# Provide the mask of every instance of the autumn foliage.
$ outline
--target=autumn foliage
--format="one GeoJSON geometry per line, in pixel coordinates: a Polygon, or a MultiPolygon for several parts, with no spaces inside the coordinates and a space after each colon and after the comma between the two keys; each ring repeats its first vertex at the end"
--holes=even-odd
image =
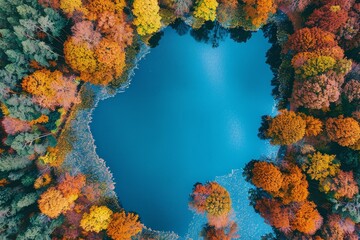
{"type": "Polygon", "coordinates": [[[304,115],[303,118],[306,122],[305,136],[316,136],[320,133],[322,132],[323,128],[323,122],[318,119],[311,116],[304,115]]]}
{"type": "Polygon", "coordinates": [[[203,236],[205,240],[229,240],[236,239],[240,236],[237,235],[238,228],[236,223],[235,222],[231,222],[228,226],[220,228],[217,228],[213,226],[209,225],[206,226],[203,231],[204,232],[202,236],[203,236]]]}
{"type": "Polygon", "coordinates": [[[283,170],[282,173],[283,179],[282,184],[278,192],[273,193],[273,196],[280,198],[283,204],[289,204],[293,202],[303,202],[308,198],[309,194],[308,187],[309,185],[305,175],[297,165],[289,163],[283,170]]]}
{"type": "Polygon", "coordinates": [[[323,153],[317,152],[313,154],[308,156],[308,162],[304,163],[303,166],[307,173],[312,179],[316,180],[320,180],[325,178],[329,176],[335,176],[335,175],[339,170],[339,168],[340,164],[335,161],[335,155],[321,154],[323,153]]]}
{"type": "Polygon", "coordinates": [[[42,70],[38,70],[24,78],[22,82],[22,86],[23,90],[33,95],[34,101],[40,105],[40,106],[54,110],[54,107],[61,106],[67,109],[71,106],[72,103],[79,103],[80,101],[77,95],[77,84],[71,76],[67,77],[63,76],[63,73],[57,70],[53,72],[49,70],[43,69],[42,70]]]}
{"type": "Polygon", "coordinates": [[[279,229],[283,232],[289,232],[290,230],[290,208],[283,205],[278,201],[274,199],[262,198],[264,199],[257,200],[256,203],[255,208],[266,221],[272,226],[279,229]]]}
{"type": "Polygon", "coordinates": [[[34,184],[34,188],[37,189],[41,188],[48,185],[51,182],[52,178],[50,174],[48,173],[44,173],[44,174],[40,176],[35,180],[34,184]]]}
{"type": "Polygon", "coordinates": [[[30,130],[31,129],[31,125],[29,122],[7,116],[5,116],[2,121],[2,124],[4,129],[7,134],[9,134],[13,135],[20,132],[25,132],[30,130]]]}
{"type": "Polygon", "coordinates": [[[346,239],[353,240],[358,239],[358,237],[355,230],[355,223],[349,218],[344,218],[337,214],[333,214],[329,215],[327,220],[324,225],[321,229],[322,236],[326,239],[333,240],[342,239],[346,239]]]}
{"type": "Polygon", "coordinates": [[[354,119],[350,117],[346,117],[340,116],[337,118],[331,118],[327,119],[326,124],[326,128],[327,134],[331,140],[338,143],[339,145],[344,146],[350,146],[357,143],[359,141],[360,137],[360,126],[358,122],[354,119]]]}
{"type": "Polygon", "coordinates": [[[315,203],[308,201],[302,203],[297,206],[295,206],[293,210],[295,213],[294,217],[292,218],[290,222],[292,230],[297,230],[303,233],[307,234],[312,235],[321,227],[323,220],[322,216],[319,213],[316,208],[316,207],[315,203]]]}
{"type": "Polygon", "coordinates": [[[322,74],[317,76],[307,78],[307,81],[299,80],[295,80],[293,89],[292,98],[293,106],[298,107],[303,106],[310,109],[325,109],[329,107],[331,103],[335,102],[339,99],[340,95],[340,89],[341,81],[337,80],[339,79],[333,75],[327,74],[322,74]]]}
{"type": "Polygon", "coordinates": [[[349,81],[348,81],[344,87],[343,90],[345,94],[346,97],[348,98],[349,102],[360,100],[360,81],[353,79],[349,81]]]}
{"type": "MultiPolygon", "coordinates": [[[[42,213],[52,218],[57,218],[61,214],[63,214],[72,207],[75,200],[80,196],[81,190],[85,185],[86,179],[84,175],[80,174],[73,176],[66,173],[63,178],[57,186],[51,187],[44,192],[40,197],[38,201],[39,208],[42,213]]],[[[51,180],[50,174],[45,174],[39,178],[35,181],[34,186],[37,189],[49,184],[51,180]]]]}
{"type": "Polygon", "coordinates": [[[279,114],[270,121],[269,127],[266,132],[266,137],[270,138],[270,142],[275,145],[288,145],[296,142],[300,140],[304,137],[306,129],[306,121],[302,117],[298,115],[293,111],[281,110],[279,114]]]}
{"type": "Polygon", "coordinates": [[[246,14],[246,16],[252,23],[255,27],[259,27],[266,22],[270,14],[274,14],[275,12],[275,2],[272,0],[244,0],[243,2],[245,3],[244,10],[246,14]]]}
{"type": "Polygon", "coordinates": [[[210,182],[204,185],[199,183],[195,185],[192,194],[190,195],[190,199],[189,206],[197,212],[207,214],[209,224],[218,228],[225,227],[229,224],[229,214],[231,210],[231,200],[229,192],[222,186],[215,182],[210,182]]]}
{"type": "Polygon", "coordinates": [[[131,237],[139,233],[142,229],[142,225],[139,220],[139,216],[133,213],[127,213],[123,211],[119,213],[114,213],[111,218],[111,220],[107,228],[107,233],[112,239],[117,240],[126,240],[131,239],[131,237]]]}
{"type": "Polygon", "coordinates": [[[216,10],[218,6],[218,2],[215,0],[197,0],[195,9],[194,14],[195,17],[202,19],[206,21],[214,21],[216,17],[216,10]]]}
{"type": "Polygon", "coordinates": [[[359,191],[357,182],[354,180],[354,176],[352,171],[348,172],[343,171],[339,171],[335,178],[333,178],[329,181],[331,182],[329,187],[332,192],[334,193],[334,197],[337,199],[346,197],[350,199],[354,197],[354,195],[358,193],[359,191]]]}
{"type": "Polygon", "coordinates": [[[211,182],[204,185],[200,184],[196,184],[193,192],[191,195],[191,199],[190,206],[194,208],[197,211],[202,212],[206,212],[211,215],[217,216],[224,215],[228,214],[231,208],[231,201],[229,193],[222,186],[215,182],[211,182]]]}
{"type": "Polygon", "coordinates": [[[218,186],[213,189],[213,190],[211,194],[207,197],[206,202],[206,210],[209,215],[216,216],[223,216],[227,214],[228,214],[231,209],[231,201],[229,193],[223,188],[218,186]]]}
{"type": "Polygon", "coordinates": [[[316,27],[312,28],[303,28],[297,31],[289,37],[288,41],[283,51],[290,50],[295,53],[302,52],[312,52],[317,50],[335,47],[337,43],[333,34],[322,30],[322,29],[316,27]]]}
{"type": "MultiPolygon", "coordinates": [[[[74,137],[68,130],[78,110],[91,107],[94,97],[86,94],[92,84],[101,85],[104,91],[115,92],[117,86],[127,81],[146,44],[153,45],[163,33],[152,36],[170,24],[179,33],[187,32],[192,25],[191,35],[203,34],[208,42],[217,42],[229,33],[231,38],[238,40],[251,34],[242,31],[262,27],[272,46],[266,55],[274,76],[272,83],[279,114],[265,119],[259,135],[274,145],[282,145],[274,161],[251,161],[244,175],[258,188],[250,191],[250,199],[256,211],[272,226],[277,239],[358,239],[360,217],[359,190],[360,113],[358,104],[360,99],[359,53],[360,41],[360,2],[353,0],[241,0],[130,0],[0,0],[0,57],[1,132],[2,140],[0,145],[1,167],[0,187],[4,190],[0,197],[1,235],[5,239],[30,239],[42,237],[52,239],[130,239],[143,230],[154,239],[161,238],[141,224],[138,215],[121,209],[107,193],[112,190],[112,181],[104,182],[89,174],[88,182],[83,172],[93,172],[93,163],[87,164],[93,159],[82,159],[83,163],[74,162],[73,155],[66,155],[72,150],[74,137]],[[77,109],[81,96],[86,102],[77,109]],[[66,166],[61,163],[66,159],[66,166]]],[[[196,212],[206,214],[207,222],[201,235],[206,239],[227,240],[238,238],[232,203],[229,192],[215,181],[204,184],[196,184],[190,197],[190,205],[196,212]]]]}
{"type": "Polygon", "coordinates": [[[312,235],[321,227],[323,219],[317,210],[316,206],[313,202],[307,201],[291,205],[284,205],[280,202],[274,199],[262,198],[264,199],[257,200],[256,203],[255,208],[268,223],[286,234],[292,231],[296,230],[303,233],[307,234],[312,235]]]}
{"type": "Polygon", "coordinates": [[[99,42],[95,49],[91,49],[90,45],[85,42],[76,43],[76,39],[70,38],[65,42],[64,47],[65,58],[68,64],[76,71],[80,73],[80,78],[85,81],[88,81],[94,84],[102,84],[104,85],[121,76],[125,63],[125,54],[124,52],[118,43],[112,40],[104,39],[99,42]]]}
{"type": "Polygon", "coordinates": [[[159,10],[160,10],[158,3],[158,1],[154,0],[135,0],[133,4],[133,13],[135,16],[134,24],[136,25],[138,34],[142,36],[145,35],[151,34],[156,32],[160,29],[161,25],[161,18],[159,14],[159,10]]]}
{"type": "Polygon", "coordinates": [[[54,187],[51,187],[41,195],[39,200],[38,201],[39,208],[41,212],[51,218],[56,218],[61,214],[66,212],[70,207],[70,202],[62,193],[62,192],[54,187]]]}
{"type": "Polygon", "coordinates": [[[57,187],[62,193],[65,197],[74,201],[78,198],[81,192],[81,189],[85,186],[86,180],[85,176],[83,174],[79,174],[75,176],[72,176],[67,173],[66,173],[63,180],[59,183],[57,187]]]}
{"type": "Polygon", "coordinates": [[[74,12],[75,11],[81,11],[82,9],[82,1],[80,0],[59,0],[60,4],[60,8],[64,13],[69,15],[71,17],[74,12]]]}
{"type": "Polygon", "coordinates": [[[314,10],[314,11],[309,17],[306,23],[309,27],[317,27],[323,30],[328,32],[335,33],[339,30],[340,27],[344,26],[348,18],[348,12],[340,6],[338,5],[327,4],[323,6],[314,10]]]}
{"type": "Polygon", "coordinates": [[[95,206],[95,205],[90,208],[89,213],[85,213],[82,217],[80,224],[81,227],[86,231],[92,231],[97,233],[103,230],[107,229],[111,221],[111,217],[113,213],[108,207],[104,206],[95,206]]]}
{"type": "Polygon", "coordinates": [[[276,166],[271,163],[265,162],[256,162],[252,170],[252,181],[254,185],[267,191],[271,193],[275,193],[275,192],[279,191],[280,187],[282,186],[283,178],[281,171],[276,166]]]}

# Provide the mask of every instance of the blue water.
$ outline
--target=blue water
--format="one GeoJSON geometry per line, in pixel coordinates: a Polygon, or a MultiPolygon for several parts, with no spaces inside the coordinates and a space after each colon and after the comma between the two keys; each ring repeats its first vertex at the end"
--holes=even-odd
{"type": "MultiPolygon", "coordinates": [[[[180,37],[172,29],[166,29],[159,46],[152,50],[140,63],[129,89],[113,98],[100,102],[94,113],[91,127],[99,156],[105,159],[113,174],[116,182],[116,192],[126,210],[138,212],[146,226],[158,230],[172,230],[183,236],[187,231],[192,215],[187,206],[188,196],[196,182],[212,181],[216,176],[229,174],[232,169],[243,167],[246,162],[267,154],[268,148],[266,142],[256,138],[262,114],[271,114],[274,102],[271,93],[270,81],[273,75],[265,61],[265,54],[270,45],[259,31],[245,44],[239,44],[228,38],[215,49],[203,43],[196,42],[189,34],[180,37]]],[[[242,201],[248,201],[245,193],[242,201]]]]}

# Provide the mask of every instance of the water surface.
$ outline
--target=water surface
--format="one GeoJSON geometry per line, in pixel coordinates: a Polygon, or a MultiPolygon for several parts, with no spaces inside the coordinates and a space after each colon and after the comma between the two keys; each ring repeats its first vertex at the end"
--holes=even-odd
{"type": "MultiPolygon", "coordinates": [[[[212,181],[216,176],[229,174],[232,169],[240,168],[251,159],[267,154],[268,146],[266,142],[258,139],[257,134],[262,115],[271,114],[273,105],[270,82],[273,74],[265,63],[265,53],[270,46],[261,32],[255,33],[247,43],[239,44],[228,38],[216,48],[195,41],[190,35],[178,36],[174,30],[166,29],[158,47],[152,50],[140,63],[129,89],[113,98],[100,102],[94,113],[91,127],[99,156],[105,159],[113,174],[116,182],[116,192],[126,210],[138,212],[146,226],[158,230],[172,230],[183,236],[187,231],[192,215],[187,206],[188,196],[196,182],[212,181]]],[[[243,201],[248,201],[244,192],[243,201]]]]}

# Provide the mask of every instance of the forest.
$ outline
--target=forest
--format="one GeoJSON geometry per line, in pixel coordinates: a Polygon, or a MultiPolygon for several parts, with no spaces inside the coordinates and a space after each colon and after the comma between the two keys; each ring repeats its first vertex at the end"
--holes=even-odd
{"type": "MultiPolygon", "coordinates": [[[[174,28],[180,36],[189,32],[195,40],[217,47],[225,37],[230,36],[236,42],[246,42],[254,31],[262,30],[272,46],[265,55],[274,77],[270,79],[273,89],[272,94],[277,103],[278,115],[264,116],[257,136],[281,147],[275,159],[250,159],[242,175],[254,186],[246,199],[273,229],[274,233],[266,235],[262,239],[358,239],[360,234],[360,195],[358,185],[360,181],[360,4],[359,0],[56,0],[0,0],[0,142],[0,239],[174,239],[164,233],[153,231],[144,226],[139,215],[124,209],[113,191],[113,183],[92,175],[70,157],[77,136],[71,129],[72,122],[82,111],[93,107],[93,96],[88,86],[101,86],[111,93],[127,83],[143,46],[156,47],[166,27],[174,28]]],[[[189,197],[189,207],[199,214],[205,214],[208,222],[198,236],[207,240],[227,240],[241,238],[241,231],[233,220],[231,196],[226,189],[216,182],[196,183],[189,197]]],[[[99,168],[106,172],[106,167],[88,163],[88,168],[99,168]]],[[[93,160],[84,158],[83,163],[93,160]]]]}

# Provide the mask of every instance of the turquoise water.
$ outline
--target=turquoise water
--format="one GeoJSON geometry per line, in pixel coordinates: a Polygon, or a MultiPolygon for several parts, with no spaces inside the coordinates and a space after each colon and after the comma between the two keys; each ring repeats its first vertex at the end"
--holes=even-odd
{"type": "MultiPolygon", "coordinates": [[[[129,89],[113,98],[100,102],[94,112],[91,127],[99,156],[105,159],[114,175],[118,196],[125,209],[139,213],[146,226],[158,230],[172,230],[184,237],[192,217],[192,212],[187,209],[188,196],[196,182],[212,181],[216,176],[228,174],[233,169],[240,168],[250,160],[267,154],[269,150],[267,143],[257,138],[257,133],[262,115],[272,113],[273,102],[270,83],[273,74],[265,63],[265,54],[270,45],[260,32],[254,34],[246,44],[239,44],[228,38],[217,48],[196,41],[188,34],[179,37],[174,30],[166,29],[159,46],[153,49],[139,64],[129,89]]],[[[242,201],[248,201],[245,193],[242,201]]]]}

